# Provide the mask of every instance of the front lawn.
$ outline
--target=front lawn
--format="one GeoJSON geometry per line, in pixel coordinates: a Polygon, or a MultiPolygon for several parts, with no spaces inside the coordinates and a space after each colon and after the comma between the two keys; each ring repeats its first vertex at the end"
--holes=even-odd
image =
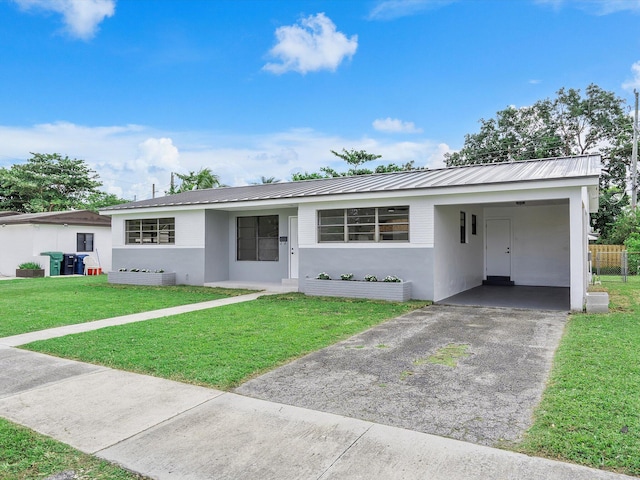
{"type": "Polygon", "coordinates": [[[545,456],[633,475],[640,475],[640,277],[630,277],[626,284],[619,281],[603,282],[603,287],[610,293],[611,313],[598,315],[576,314],[571,316],[563,339],[555,357],[551,377],[541,403],[535,414],[535,422],[518,450],[528,454],[545,456]]]}
{"type": "Polygon", "coordinates": [[[395,303],[375,301],[314,297],[306,297],[299,293],[262,297],[254,301],[99,330],[28,344],[24,348],[68,358],[190,383],[224,389],[232,388],[253,376],[310,352],[327,346],[379,323],[425,305],[426,302],[395,303]]]}
{"type": "Polygon", "coordinates": [[[80,480],[142,480],[146,478],[132,473],[108,462],[80,452],[67,445],[0,418],[0,478],[7,480],[43,479],[64,472],[72,471],[77,475],[72,478],[80,480]]]}
{"type": "Polygon", "coordinates": [[[106,275],[81,277],[8,280],[0,282],[0,337],[8,336],[50,328],[137,313],[169,307],[213,300],[251,292],[247,290],[236,290],[186,286],[166,287],[151,287],[108,284],[106,275]]]}

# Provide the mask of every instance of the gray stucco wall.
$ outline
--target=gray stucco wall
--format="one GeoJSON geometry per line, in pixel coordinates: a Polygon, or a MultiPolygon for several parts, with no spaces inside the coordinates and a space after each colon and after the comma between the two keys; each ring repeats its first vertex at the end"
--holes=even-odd
{"type": "Polygon", "coordinates": [[[229,279],[229,212],[207,210],[205,213],[205,281],[209,282],[224,281],[229,279]]]}
{"type": "Polygon", "coordinates": [[[433,280],[433,248],[411,248],[403,249],[383,247],[379,248],[300,248],[299,255],[300,289],[304,288],[304,278],[314,278],[321,272],[326,272],[333,278],[339,278],[342,273],[353,273],[357,279],[361,279],[367,274],[376,275],[380,281],[387,275],[394,275],[412,283],[412,299],[432,300],[434,291],[433,280]]]}
{"type": "Polygon", "coordinates": [[[280,282],[284,279],[288,278],[288,273],[289,251],[288,242],[279,242],[279,257],[278,261],[238,261],[236,254],[236,218],[240,216],[267,215],[279,215],[279,237],[288,237],[288,218],[297,214],[297,210],[293,209],[280,209],[278,210],[254,210],[229,213],[229,242],[227,251],[229,256],[229,280],[236,281],[280,282]]]}
{"type": "Polygon", "coordinates": [[[147,248],[143,250],[139,248],[114,248],[112,252],[113,271],[121,268],[162,269],[168,272],[176,272],[176,284],[200,285],[204,284],[205,248],[158,248],[147,248]]]}

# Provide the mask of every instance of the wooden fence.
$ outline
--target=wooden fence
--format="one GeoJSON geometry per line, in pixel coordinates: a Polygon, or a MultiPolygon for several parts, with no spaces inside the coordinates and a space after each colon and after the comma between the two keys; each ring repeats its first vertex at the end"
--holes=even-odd
{"type": "Polygon", "coordinates": [[[620,268],[622,264],[622,253],[625,249],[624,245],[606,245],[592,244],[588,246],[591,254],[591,259],[593,268],[596,269],[596,259],[599,258],[599,266],[607,268],[614,267],[620,268]]]}

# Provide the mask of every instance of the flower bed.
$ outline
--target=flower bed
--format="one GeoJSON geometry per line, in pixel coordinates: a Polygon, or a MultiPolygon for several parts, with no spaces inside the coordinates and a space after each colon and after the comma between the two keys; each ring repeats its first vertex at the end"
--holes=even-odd
{"type": "Polygon", "coordinates": [[[358,281],[348,280],[327,280],[306,278],[304,284],[304,293],[313,296],[327,296],[376,299],[392,301],[406,301],[410,300],[412,283],[410,281],[402,282],[358,281]]]}
{"type": "Polygon", "coordinates": [[[143,285],[155,286],[176,285],[176,276],[175,272],[168,273],[166,272],[154,272],[132,271],[115,271],[108,273],[108,282],[118,284],[143,285]]]}

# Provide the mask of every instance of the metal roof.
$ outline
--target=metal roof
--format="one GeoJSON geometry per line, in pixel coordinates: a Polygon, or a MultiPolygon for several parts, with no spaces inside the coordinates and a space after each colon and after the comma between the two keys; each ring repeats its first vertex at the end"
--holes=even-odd
{"type": "Polygon", "coordinates": [[[102,212],[144,208],[216,204],[316,197],[332,195],[374,192],[383,192],[432,189],[446,187],[467,186],[587,177],[599,177],[601,169],[601,160],[599,155],[585,155],[581,156],[476,165],[429,170],[422,170],[321,179],[235,187],[226,187],[198,190],[104,208],[102,212]]]}

